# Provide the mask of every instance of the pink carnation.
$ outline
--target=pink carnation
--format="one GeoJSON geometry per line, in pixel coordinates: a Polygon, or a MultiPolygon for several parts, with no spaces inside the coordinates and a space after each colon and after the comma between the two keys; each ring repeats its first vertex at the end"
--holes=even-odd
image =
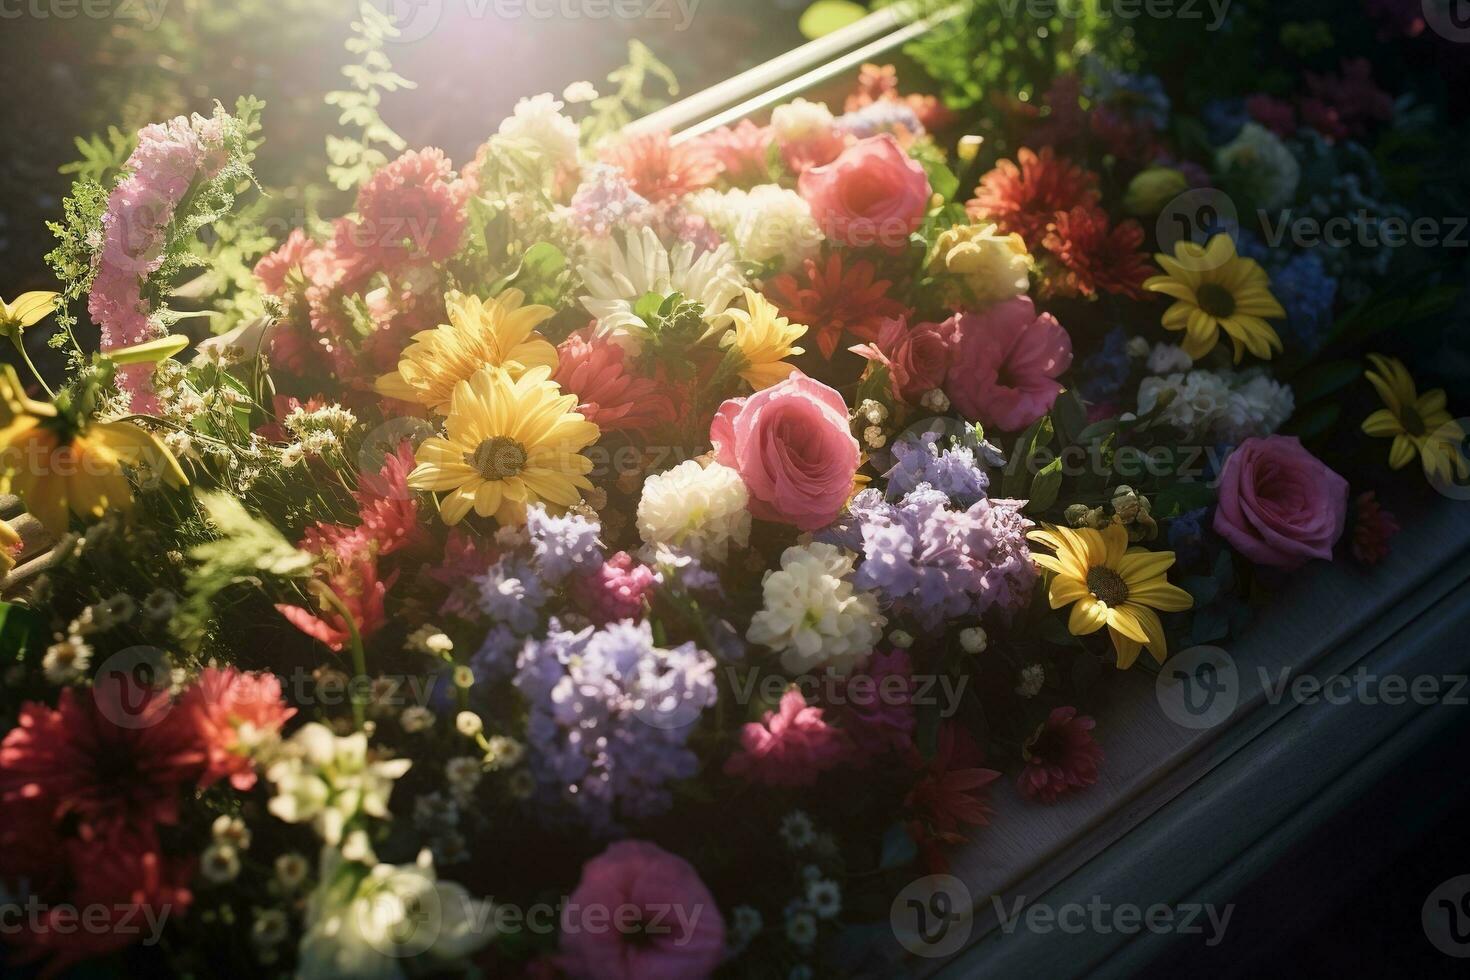
{"type": "Polygon", "coordinates": [[[711,423],[710,437],[719,463],[738,470],[750,495],[749,509],[755,517],[811,530],[827,525],[839,512],[850,495],[860,458],[859,447],[850,430],[846,404],[837,391],[796,371],[779,383],[747,397],[725,401],[711,423]]]}
{"type": "Polygon", "coordinates": [[[642,616],[645,598],[658,582],[658,575],[645,565],[638,563],[626,552],[618,552],[608,558],[599,570],[572,578],[570,585],[571,597],[578,608],[595,623],[601,625],[642,616]]]}
{"type": "Polygon", "coordinates": [[[826,724],[823,709],[808,705],[798,688],[787,689],[780,702],[778,711],[766,712],[762,723],[748,723],[742,728],[740,749],[729,757],[724,768],[726,774],[771,786],[800,786],[812,784],[820,774],[841,764],[850,757],[851,746],[843,732],[826,724]]]}
{"type": "Polygon", "coordinates": [[[222,669],[210,667],[202,671],[196,683],[180,699],[179,710],[190,713],[206,753],[206,769],[199,783],[205,787],[225,777],[237,791],[249,791],[257,781],[252,752],[254,747],[276,735],[296,711],[283,702],[280,681],[272,674],[242,672],[232,667],[222,669]]]}
{"type": "Polygon", "coordinates": [[[922,166],[906,154],[892,135],[882,134],[857,141],[829,164],[807,170],[798,180],[798,189],[827,238],[839,243],[857,247],[878,246],[894,252],[906,245],[910,234],[922,223],[932,191],[922,166]]]}
{"type": "Polygon", "coordinates": [[[380,269],[391,270],[413,260],[443,261],[458,250],[467,218],[465,207],[469,188],[454,177],[450,162],[438,148],[409,151],[377,171],[361,189],[357,199],[358,222],[338,227],[338,251],[360,255],[380,269]]]}
{"type": "Polygon", "coordinates": [[[646,841],[625,840],[614,843],[582,867],[581,879],[562,912],[560,968],[576,980],[700,980],[713,974],[725,955],[725,925],[713,897],[689,862],[646,841]]]}
{"type": "Polygon", "coordinates": [[[994,305],[980,314],[964,313],[954,317],[958,334],[957,354],[945,390],[955,407],[967,418],[1004,431],[1017,432],[1049,412],[1062,387],[1055,379],[1068,369],[1073,358],[1070,337],[1050,313],[1037,314],[1029,297],[1019,297],[994,305]]]}
{"type": "Polygon", "coordinates": [[[604,338],[593,336],[586,329],[573,333],[558,346],[558,364],[553,378],[563,390],[578,397],[578,411],[604,431],[643,431],[675,420],[674,404],[656,380],[632,373],[624,349],[604,338]]]}

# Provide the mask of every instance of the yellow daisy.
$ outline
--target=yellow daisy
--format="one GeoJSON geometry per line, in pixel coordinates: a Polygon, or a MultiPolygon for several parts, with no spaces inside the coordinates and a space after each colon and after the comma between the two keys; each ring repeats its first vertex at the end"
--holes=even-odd
{"type": "Polygon", "coordinates": [[[592,461],[579,452],[599,439],[599,428],[574,410],[578,398],[563,394],[557,384],[549,380],[550,368],[543,365],[528,369],[516,379],[501,367],[484,367],[455,387],[445,422],[446,437],[430,437],[416,450],[416,465],[407,482],[416,489],[445,492],[439,511],[446,524],[455,525],[472,509],[482,517],[494,516],[502,523],[523,523],[527,504],[540,502],[565,509],[580,501],[580,491],[593,489],[586,475],[593,467],[592,461]]]}
{"type": "Polygon", "coordinates": [[[1470,467],[1461,449],[1467,434],[1446,409],[1446,395],[1444,389],[1433,389],[1419,396],[1414,380],[1401,360],[1370,353],[1367,357],[1375,370],[1365,372],[1365,377],[1374,386],[1387,407],[1373,412],[1362,424],[1362,431],[1371,436],[1394,439],[1389,454],[1389,465],[1394,469],[1402,468],[1419,455],[1426,476],[1432,481],[1446,483],[1470,477],[1470,467]]]}
{"type": "Polygon", "coordinates": [[[54,311],[58,293],[47,291],[31,291],[18,295],[16,299],[8,303],[0,297],[0,335],[14,336],[54,311]]]}
{"type": "Polygon", "coordinates": [[[133,496],[123,465],[145,469],[169,485],[180,488],[189,482],[174,457],[156,436],[130,422],[78,422],[58,415],[53,406],[28,399],[12,369],[7,366],[0,370],[0,493],[12,492],[21,497],[30,513],[57,537],[67,531],[71,513],[85,520],[101,518],[108,509],[126,513],[132,508],[133,496]]]}
{"type": "Polygon", "coordinates": [[[1188,592],[1167,582],[1166,570],[1176,562],[1174,553],[1129,547],[1126,527],[1114,522],[1100,531],[1089,528],[1048,527],[1030,532],[1027,537],[1054,550],[1054,555],[1032,553],[1033,562],[1054,574],[1049,586],[1049,601],[1053,610],[1072,603],[1068,627],[1073,636],[1088,635],[1107,625],[1120,670],[1132,665],[1144,645],[1160,664],[1167,657],[1167,642],[1156,610],[1171,612],[1189,609],[1194,602],[1188,592]]]}
{"type": "Polygon", "coordinates": [[[784,359],[804,353],[804,349],[792,345],[808,331],[807,325],[790,323],[761,293],[745,287],[746,310],[732,308],[726,311],[734,326],[722,339],[722,345],[739,351],[745,362],[739,375],[757,391],[772,386],[786,378],[795,367],[784,359]]]}
{"type": "Polygon", "coordinates": [[[523,306],[524,294],[518,289],[508,289],[489,301],[452,291],[445,297],[449,323],[417,334],[401,355],[396,372],[379,377],[374,388],[381,395],[424,405],[440,415],[447,413],[456,386],[487,364],[503,368],[515,378],[525,371],[542,365],[554,371],[557,363],[557,349],[536,331],[536,327],[555,314],[551,308],[540,305],[523,306]]]}
{"type": "Polygon", "coordinates": [[[1161,322],[1166,329],[1185,331],[1181,349],[1196,361],[1215,348],[1222,328],[1234,345],[1234,361],[1239,364],[1246,349],[1259,358],[1270,359],[1273,351],[1284,349],[1279,336],[1264,318],[1283,318],[1286,312],[1271,292],[1268,275],[1254,260],[1237,256],[1234,241],[1226,234],[1217,234],[1203,247],[1187,240],[1177,243],[1174,256],[1155,254],[1155,258],[1166,274],[1148,278],[1144,288],[1173,297],[1175,301],[1165,312],[1161,322]]]}

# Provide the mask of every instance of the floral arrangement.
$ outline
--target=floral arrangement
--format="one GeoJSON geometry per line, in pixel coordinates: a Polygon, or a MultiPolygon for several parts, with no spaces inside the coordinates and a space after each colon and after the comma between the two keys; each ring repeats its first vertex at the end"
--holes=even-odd
{"type": "MultiPolygon", "coordinates": [[[[1418,323],[1447,309],[1458,289],[1421,283],[1406,300],[1373,250],[1269,244],[1246,222],[1210,218],[1165,241],[1178,200],[1396,213],[1364,149],[1414,124],[1361,59],[1306,76],[1295,97],[1208,93],[1198,116],[1180,116],[1160,78],[1090,57],[1059,71],[1033,109],[901,93],[893,68],[867,64],[841,105],[797,98],[756,119],[686,138],[578,125],[599,96],[588,83],[523,101],[461,168],[432,148],[405,151],[364,175],[347,214],[292,231],[254,267],[256,316],[200,341],[181,278],[201,265],[198,231],[231,220],[261,137],[257,102],[143,128],[119,179],[78,181],[51,257],[61,290],[20,295],[0,315],[17,347],[51,315],[71,362],[63,384],[0,374],[1,480],[57,545],[1,622],[7,659],[0,762],[0,882],[31,913],[5,941],[12,960],[58,971],[85,960],[135,957],[162,970],[391,976],[477,969],[492,976],[838,976],[868,949],[896,891],[984,830],[1002,794],[1039,808],[1090,789],[1107,763],[1107,736],[1086,711],[1115,670],[1156,670],[1173,652],[1245,629],[1252,595],[1314,561],[1381,561],[1399,524],[1377,498],[1429,493],[1470,477],[1445,390],[1424,388],[1372,327],[1418,323]],[[75,929],[78,910],[103,909],[97,928],[75,929]],[[69,311],[84,300],[95,335],[69,311]]],[[[7,566],[21,538],[2,522],[7,566]]]]}

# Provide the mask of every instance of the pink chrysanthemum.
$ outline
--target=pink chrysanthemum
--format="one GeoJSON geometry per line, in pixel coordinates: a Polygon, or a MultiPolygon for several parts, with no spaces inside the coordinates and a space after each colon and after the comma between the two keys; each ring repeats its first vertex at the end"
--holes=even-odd
{"type": "Polygon", "coordinates": [[[642,617],[646,597],[658,582],[657,574],[645,565],[638,563],[626,552],[619,552],[607,558],[600,569],[589,574],[574,577],[570,582],[571,598],[579,610],[595,623],[599,625],[642,617]]]}
{"type": "Polygon", "coordinates": [[[177,824],[181,790],[200,778],[207,758],[191,713],[175,710],[167,691],[143,687],[129,674],[100,674],[92,690],[63,689],[56,709],[31,701],[21,706],[18,725],[0,743],[0,823],[5,823],[11,807],[34,807],[51,822],[75,824],[79,836],[90,839],[131,828],[149,830],[157,823],[177,824]]]}
{"type": "Polygon", "coordinates": [[[672,145],[667,131],[636,136],[604,149],[601,154],[602,160],[620,168],[631,183],[633,190],[647,201],[656,203],[667,199],[680,197],[710,185],[720,173],[721,166],[717,158],[704,146],[694,142],[672,145]]]}
{"type": "Polygon", "coordinates": [[[578,397],[578,411],[604,431],[641,431],[674,421],[675,415],[673,403],[656,380],[630,373],[623,348],[584,329],[572,334],[558,346],[558,364],[553,378],[563,390],[578,397]]]}
{"type": "Polygon", "coordinates": [[[722,127],[699,138],[698,143],[721,165],[724,178],[736,187],[749,187],[769,181],[768,151],[773,138],[770,127],[758,126],[747,118],[734,127],[722,127]]]}
{"type": "Polygon", "coordinates": [[[416,464],[411,442],[404,440],[397,446],[395,451],[385,456],[383,466],[375,473],[365,473],[360,476],[358,489],[353,495],[358,504],[362,528],[373,539],[378,555],[386,555],[414,544],[425,536],[417,521],[417,496],[407,485],[407,477],[416,464]]]}
{"type": "Polygon", "coordinates": [[[272,739],[296,712],[283,702],[280,681],[272,674],[243,672],[233,668],[204,668],[196,682],[180,699],[179,710],[190,714],[206,754],[206,767],[200,783],[206,786],[226,777],[234,789],[246,792],[256,784],[256,772],[252,753],[256,747],[272,739]]]}
{"type": "Polygon", "coordinates": [[[1023,746],[1022,755],[1026,764],[1018,779],[1018,789],[1026,799],[1047,804],[1055,803],[1060,795],[1095,784],[1103,753],[1091,735],[1096,722],[1090,717],[1078,715],[1074,707],[1067,706],[1054,708],[1048,718],[1023,746]]]}
{"type": "MultiPolygon", "coordinates": [[[[397,575],[380,579],[375,543],[364,529],[318,524],[307,530],[300,548],[317,556],[316,577],[330,589],[346,608],[361,635],[365,637],[380,628],[386,621],[384,603],[387,590],[397,575]]],[[[323,606],[318,613],[297,605],[277,604],[276,608],[293,626],[335,651],[341,651],[350,637],[349,625],[339,612],[329,606],[323,606]]]]}
{"type": "Polygon", "coordinates": [[[742,729],[740,749],[729,757],[724,768],[726,774],[769,786],[801,786],[813,784],[820,774],[850,759],[852,748],[846,734],[826,723],[823,709],[808,705],[798,688],[787,689],[780,702],[778,711],[766,712],[762,723],[747,723],[742,729]]]}
{"type": "Polygon", "coordinates": [[[1035,250],[1058,211],[1069,211],[1075,207],[1095,205],[1101,196],[1097,188],[1097,176],[1055,154],[1049,146],[1039,154],[1022,147],[1017,156],[1019,164],[1003,159],[981,179],[974,198],[965,206],[972,219],[995,222],[1003,232],[1020,234],[1030,249],[1035,250]]]}
{"type": "Polygon", "coordinates": [[[1153,273],[1148,257],[1140,248],[1144,240],[1144,231],[1137,221],[1128,219],[1110,228],[1107,213],[1096,207],[1079,207],[1056,214],[1043,239],[1043,246],[1062,267],[1045,280],[1046,295],[1095,297],[1100,291],[1137,299],[1144,298],[1143,284],[1153,273]]]}

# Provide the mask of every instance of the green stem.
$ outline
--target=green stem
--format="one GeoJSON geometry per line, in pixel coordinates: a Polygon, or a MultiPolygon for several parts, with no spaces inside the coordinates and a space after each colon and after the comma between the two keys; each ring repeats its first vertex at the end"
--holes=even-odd
{"type": "Polygon", "coordinates": [[[36,379],[52,400],[56,398],[56,393],[49,385],[34,364],[24,345],[22,331],[18,329],[12,335],[12,340],[23,361],[36,379]]]}

